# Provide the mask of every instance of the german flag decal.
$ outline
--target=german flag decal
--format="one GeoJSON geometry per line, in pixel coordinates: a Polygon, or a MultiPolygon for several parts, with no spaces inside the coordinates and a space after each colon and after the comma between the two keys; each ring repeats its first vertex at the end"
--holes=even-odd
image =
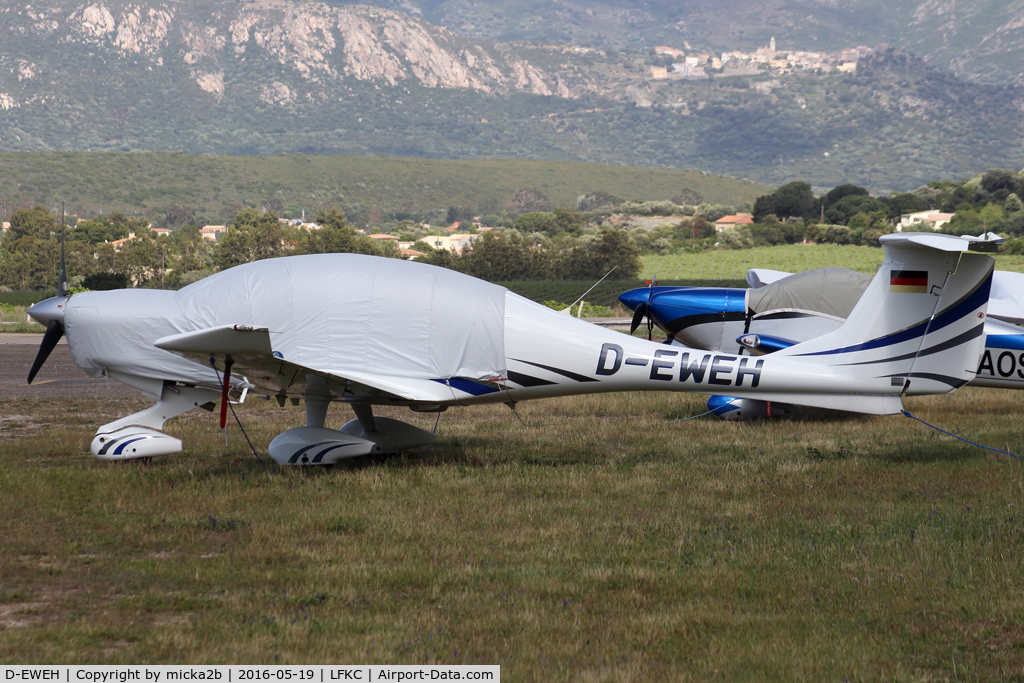
{"type": "Polygon", "coordinates": [[[928,289],[928,271],[920,271],[893,270],[890,277],[890,292],[903,293],[927,293],[928,289]]]}

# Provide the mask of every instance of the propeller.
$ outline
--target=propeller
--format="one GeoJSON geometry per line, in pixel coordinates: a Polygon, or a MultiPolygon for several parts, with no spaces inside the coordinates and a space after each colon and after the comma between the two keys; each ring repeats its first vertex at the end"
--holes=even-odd
{"type": "Polygon", "coordinates": [[[66,274],[65,259],[64,211],[62,204],[60,267],[56,296],[34,305],[26,312],[38,322],[46,324],[46,329],[42,341],[27,378],[27,383],[30,385],[64,334],[64,328],[63,321],[65,304],[70,295],[66,274]]]}
{"type": "Polygon", "coordinates": [[[36,357],[32,365],[28,376],[27,383],[31,384],[38,372],[62,337],[64,333],[64,328],[60,321],[54,319],[49,321],[36,357]]]}
{"type": "Polygon", "coordinates": [[[59,272],[57,291],[57,297],[66,297],[70,295],[69,290],[66,272],[65,255],[65,228],[66,230],[64,205],[62,201],[61,234],[59,272]]]}
{"type": "Polygon", "coordinates": [[[648,332],[648,340],[651,341],[653,332],[654,322],[650,314],[650,309],[653,296],[653,287],[657,280],[657,274],[649,283],[649,288],[648,299],[646,303],[640,303],[635,310],[630,327],[630,334],[633,334],[639,326],[644,318],[646,317],[648,332]]]}
{"type": "Polygon", "coordinates": [[[640,325],[648,309],[647,303],[640,303],[634,311],[630,326],[630,334],[633,334],[640,325]]]}

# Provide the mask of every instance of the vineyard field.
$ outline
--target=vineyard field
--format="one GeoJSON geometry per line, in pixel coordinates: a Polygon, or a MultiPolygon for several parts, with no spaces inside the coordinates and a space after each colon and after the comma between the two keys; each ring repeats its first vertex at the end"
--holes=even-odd
{"type": "MultiPolygon", "coordinates": [[[[796,244],[738,250],[717,249],[704,252],[646,256],[642,258],[642,279],[652,279],[656,274],[659,282],[674,280],[743,280],[750,268],[762,268],[793,272],[798,272],[829,266],[843,267],[872,275],[884,259],[884,251],[879,248],[845,245],[823,244],[796,244]]],[[[996,254],[996,269],[1024,273],[1024,255],[1010,254],[996,254]]]]}

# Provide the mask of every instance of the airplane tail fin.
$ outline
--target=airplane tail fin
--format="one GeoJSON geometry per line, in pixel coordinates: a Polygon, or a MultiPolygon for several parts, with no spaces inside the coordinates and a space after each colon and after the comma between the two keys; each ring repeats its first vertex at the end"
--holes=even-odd
{"type": "Polygon", "coordinates": [[[868,394],[947,394],[974,378],[985,342],[984,325],[995,260],[981,252],[995,251],[995,241],[930,233],[898,233],[881,237],[887,258],[844,324],[836,331],[772,354],[827,365],[868,394]]]}

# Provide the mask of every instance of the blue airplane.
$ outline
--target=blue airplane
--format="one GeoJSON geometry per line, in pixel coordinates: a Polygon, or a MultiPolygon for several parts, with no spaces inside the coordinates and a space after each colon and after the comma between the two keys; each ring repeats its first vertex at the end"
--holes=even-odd
{"type": "MultiPolygon", "coordinates": [[[[651,285],[621,293],[619,300],[634,312],[631,333],[646,322],[649,337],[655,326],[667,335],[664,343],[748,356],[764,356],[837,330],[846,320],[873,277],[842,268],[823,268],[796,274],[752,268],[747,277],[749,288],[676,287],[651,285]]],[[[1017,325],[1024,322],[1024,274],[995,270],[983,330],[987,341],[974,377],[968,384],[973,386],[1024,390],[1024,328],[1017,325]]],[[[747,398],[711,396],[707,407],[722,419],[741,420],[784,416],[797,410],[791,405],[747,398]]],[[[888,290],[903,294],[934,294],[939,285],[932,286],[915,271],[892,271],[888,290]]]]}

